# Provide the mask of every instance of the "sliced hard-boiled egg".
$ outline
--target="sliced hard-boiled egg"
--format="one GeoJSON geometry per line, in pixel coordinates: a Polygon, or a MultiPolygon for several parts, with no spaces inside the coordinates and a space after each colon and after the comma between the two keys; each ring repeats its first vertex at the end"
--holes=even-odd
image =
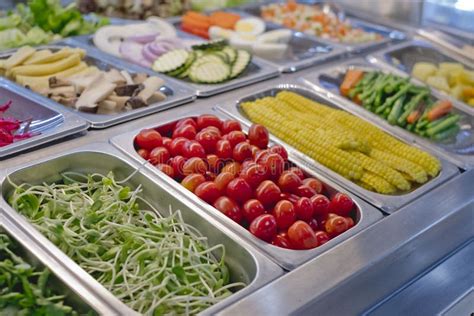
{"type": "Polygon", "coordinates": [[[288,44],[277,43],[273,43],[255,42],[253,46],[252,47],[253,54],[260,57],[267,59],[271,59],[275,60],[283,58],[288,48],[288,44]]]}
{"type": "Polygon", "coordinates": [[[256,36],[255,36],[251,34],[238,34],[238,33],[233,35],[230,39],[230,45],[234,47],[234,48],[241,49],[245,50],[249,52],[252,52],[252,47],[253,45],[256,41],[256,36]]]}
{"type": "Polygon", "coordinates": [[[256,36],[260,35],[261,34],[265,31],[265,24],[263,20],[259,18],[253,17],[249,18],[245,18],[241,19],[235,24],[234,29],[237,33],[242,34],[250,34],[256,36]]]}
{"type": "Polygon", "coordinates": [[[234,31],[222,28],[223,27],[215,26],[211,26],[208,31],[209,36],[211,40],[224,39],[229,40],[235,33],[234,31]]]}
{"type": "Polygon", "coordinates": [[[278,29],[280,30],[275,30],[266,32],[258,36],[257,41],[263,43],[273,43],[288,44],[291,39],[292,35],[292,31],[287,29],[278,29]]]}

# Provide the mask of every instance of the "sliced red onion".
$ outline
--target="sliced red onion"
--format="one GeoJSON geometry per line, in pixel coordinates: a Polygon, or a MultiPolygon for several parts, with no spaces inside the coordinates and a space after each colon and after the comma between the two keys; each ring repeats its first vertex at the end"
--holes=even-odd
{"type": "Polygon", "coordinates": [[[142,54],[149,62],[153,63],[160,55],[154,54],[151,49],[151,47],[152,43],[147,43],[149,44],[145,44],[142,50],[142,54]]]}
{"type": "Polygon", "coordinates": [[[152,42],[149,47],[151,52],[156,55],[160,56],[168,51],[168,49],[162,45],[163,44],[156,42],[152,42]]]}
{"type": "Polygon", "coordinates": [[[148,43],[153,42],[160,33],[158,31],[157,33],[142,35],[137,35],[131,36],[126,39],[127,41],[131,41],[139,43],[144,44],[148,43]]]}
{"type": "Polygon", "coordinates": [[[147,67],[151,67],[151,62],[145,59],[142,53],[142,48],[143,50],[144,45],[136,42],[130,41],[124,41],[120,46],[120,52],[123,57],[127,60],[134,63],[147,67]]]}

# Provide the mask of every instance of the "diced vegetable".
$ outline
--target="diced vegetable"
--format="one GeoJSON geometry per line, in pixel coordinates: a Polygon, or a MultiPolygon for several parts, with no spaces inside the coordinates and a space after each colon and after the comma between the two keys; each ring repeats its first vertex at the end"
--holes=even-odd
{"type": "Polygon", "coordinates": [[[340,89],[342,95],[346,97],[350,90],[351,89],[363,78],[364,72],[360,70],[355,69],[351,69],[346,72],[343,83],[341,84],[340,89]]]}
{"type": "Polygon", "coordinates": [[[6,146],[15,142],[35,136],[40,134],[39,132],[33,133],[28,131],[31,121],[31,120],[22,121],[12,118],[4,117],[4,113],[8,110],[12,103],[12,101],[9,101],[4,104],[0,106],[0,147],[6,146]]]}

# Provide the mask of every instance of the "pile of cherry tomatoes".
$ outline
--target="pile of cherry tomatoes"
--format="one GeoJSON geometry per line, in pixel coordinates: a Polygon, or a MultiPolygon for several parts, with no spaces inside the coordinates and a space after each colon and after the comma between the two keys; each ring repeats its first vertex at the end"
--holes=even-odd
{"type": "Polygon", "coordinates": [[[329,199],[325,194],[325,187],[318,179],[306,176],[302,170],[288,161],[288,154],[284,147],[277,145],[269,146],[269,135],[266,128],[257,124],[251,126],[247,135],[243,132],[240,123],[234,120],[222,120],[215,116],[206,114],[195,118],[187,118],[153,129],[142,130],[135,138],[135,144],[138,154],[155,165],[158,169],[182,184],[187,189],[239,224],[247,228],[255,236],[276,246],[291,249],[309,249],[317,247],[354,226],[355,211],[352,199],[344,193],[337,193],[329,199]]]}

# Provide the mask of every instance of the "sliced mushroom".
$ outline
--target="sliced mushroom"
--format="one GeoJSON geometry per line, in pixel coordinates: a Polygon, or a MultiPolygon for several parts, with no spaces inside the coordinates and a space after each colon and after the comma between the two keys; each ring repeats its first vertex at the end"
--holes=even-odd
{"type": "Polygon", "coordinates": [[[160,91],[156,91],[148,100],[147,102],[149,105],[151,104],[160,102],[166,99],[168,97],[165,94],[160,91]]]}
{"type": "Polygon", "coordinates": [[[128,72],[124,70],[123,70],[120,72],[121,74],[125,79],[126,80],[126,84],[131,85],[129,84],[134,84],[134,82],[132,78],[128,72]]]}
{"type": "Polygon", "coordinates": [[[156,92],[157,92],[164,83],[164,82],[161,78],[154,76],[152,76],[148,78],[143,82],[144,87],[145,88],[138,93],[137,97],[141,98],[145,103],[147,103],[149,98],[156,92]]]}
{"type": "Polygon", "coordinates": [[[70,107],[74,107],[76,102],[77,102],[78,98],[76,97],[58,97],[60,98],[58,102],[66,106],[70,107]]]}
{"type": "Polygon", "coordinates": [[[103,72],[82,92],[75,106],[78,110],[87,112],[91,111],[95,111],[97,107],[97,103],[105,99],[115,90],[116,84],[111,83],[105,80],[103,72]]]}
{"type": "Polygon", "coordinates": [[[130,85],[127,85],[117,86],[114,91],[119,96],[128,96],[130,97],[135,96],[141,91],[144,89],[144,85],[142,84],[134,84],[130,85]]]}
{"type": "Polygon", "coordinates": [[[127,106],[131,107],[131,109],[135,109],[148,106],[147,105],[145,101],[141,98],[137,96],[135,97],[131,97],[126,103],[127,106]]]}
{"type": "Polygon", "coordinates": [[[109,100],[112,101],[116,103],[117,110],[119,111],[123,110],[126,104],[126,102],[131,98],[124,96],[111,95],[105,100],[109,100]]]}
{"type": "Polygon", "coordinates": [[[74,85],[78,93],[81,93],[91,85],[101,74],[101,72],[93,72],[95,73],[90,73],[82,75],[78,75],[72,76],[67,79],[72,85],[74,85]]]}
{"type": "Polygon", "coordinates": [[[138,73],[134,75],[133,78],[134,83],[137,84],[143,83],[149,76],[145,73],[138,73]]]}
{"type": "Polygon", "coordinates": [[[68,80],[55,77],[50,77],[48,82],[50,88],[54,88],[66,86],[71,86],[71,84],[68,80]]]}
{"type": "Polygon", "coordinates": [[[113,101],[107,99],[98,103],[98,113],[99,111],[99,110],[103,110],[112,111],[116,113],[117,111],[117,103],[113,101]]]}
{"type": "Polygon", "coordinates": [[[62,86],[55,88],[48,88],[50,89],[46,90],[47,94],[50,98],[52,96],[69,97],[76,97],[76,91],[74,87],[75,86],[70,85],[68,86],[62,86]]]}
{"type": "Polygon", "coordinates": [[[119,84],[125,84],[126,82],[126,78],[122,76],[122,75],[117,69],[113,68],[106,72],[105,73],[105,79],[108,81],[112,83],[119,84]]]}

